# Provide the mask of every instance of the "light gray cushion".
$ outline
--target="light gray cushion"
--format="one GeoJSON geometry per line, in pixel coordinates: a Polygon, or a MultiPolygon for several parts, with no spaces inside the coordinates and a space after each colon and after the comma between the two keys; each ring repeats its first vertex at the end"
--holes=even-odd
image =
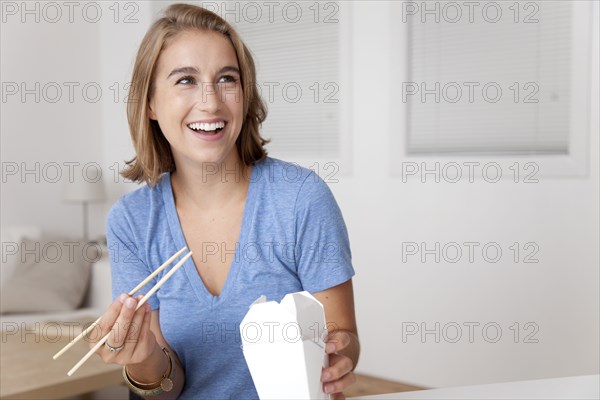
{"type": "Polygon", "coordinates": [[[42,232],[41,227],[28,225],[12,225],[0,227],[1,247],[0,276],[0,290],[4,289],[7,282],[17,266],[17,261],[20,257],[17,255],[21,241],[25,238],[35,239],[36,240],[40,239],[42,232]]]}
{"type": "Polygon", "coordinates": [[[16,268],[6,282],[0,294],[0,313],[54,312],[72,310],[80,306],[85,295],[90,279],[90,260],[83,250],[83,243],[65,239],[49,240],[38,240],[24,239],[20,244],[20,250],[16,260],[16,268]]]}

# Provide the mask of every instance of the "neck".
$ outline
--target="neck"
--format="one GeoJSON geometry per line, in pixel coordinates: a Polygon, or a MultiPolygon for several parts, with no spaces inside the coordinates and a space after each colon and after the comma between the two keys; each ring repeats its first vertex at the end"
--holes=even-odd
{"type": "Polygon", "coordinates": [[[171,174],[171,182],[176,203],[178,207],[191,207],[204,210],[219,209],[236,202],[245,200],[250,180],[251,167],[243,164],[235,151],[235,157],[228,157],[228,160],[218,163],[214,162],[204,163],[194,167],[182,165],[177,165],[177,170],[171,174]]]}

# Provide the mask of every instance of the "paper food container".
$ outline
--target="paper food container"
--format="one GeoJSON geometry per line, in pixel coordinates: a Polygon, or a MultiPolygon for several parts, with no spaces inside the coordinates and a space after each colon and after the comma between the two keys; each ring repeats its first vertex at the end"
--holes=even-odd
{"type": "Polygon", "coordinates": [[[325,341],[327,334],[325,317],[323,305],[308,292],[304,291],[286,295],[280,303],[273,301],[266,301],[266,297],[262,296],[251,305],[240,326],[243,352],[258,394],[261,400],[270,399],[330,399],[323,391],[323,385],[320,379],[323,367],[328,367],[328,356],[325,351],[325,341]]]}

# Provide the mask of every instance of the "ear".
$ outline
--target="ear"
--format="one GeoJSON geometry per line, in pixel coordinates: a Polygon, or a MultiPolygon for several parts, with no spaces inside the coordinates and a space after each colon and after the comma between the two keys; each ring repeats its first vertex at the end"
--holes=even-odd
{"type": "Polygon", "coordinates": [[[156,114],[154,110],[155,108],[154,101],[153,97],[148,103],[148,114],[150,119],[153,120],[157,120],[156,114]]]}

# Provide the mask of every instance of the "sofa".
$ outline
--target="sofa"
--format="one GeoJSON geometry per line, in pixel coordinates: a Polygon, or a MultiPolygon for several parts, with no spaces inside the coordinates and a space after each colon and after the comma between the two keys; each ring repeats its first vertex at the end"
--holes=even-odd
{"type": "Polygon", "coordinates": [[[2,227],[2,264],[0,268],[0,331],[5,332],[17,329],[38,330],[43,328],[46,323],[68,324],[78,326],[93,320],[103,314],[112,301],[110,266],[107,248],[99,244],[69,239],[44,236],[39,228],[31,226],[2,227]]]}

